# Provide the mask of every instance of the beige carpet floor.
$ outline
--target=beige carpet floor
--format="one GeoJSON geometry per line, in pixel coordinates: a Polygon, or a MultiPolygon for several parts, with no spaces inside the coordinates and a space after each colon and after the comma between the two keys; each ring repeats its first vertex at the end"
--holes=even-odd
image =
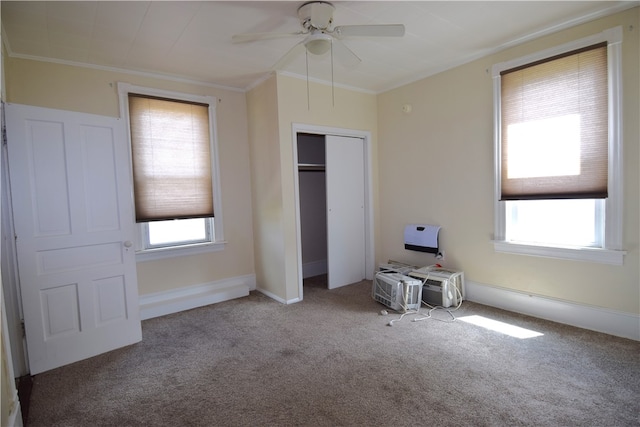
{"type": "Polygon", "coordinates": [[[141,343],[35,376],[27,426],[453,426],[640,426],[640,343],[520,315],[464,301],[452,323],[447,312],[435,312],[432,319],[414,323],[409,315],[389,328],[388,321],[398,314],[380,315],[382,306],[371,298],[371,285],[368,281],[328,291],[320,279],[305,285],[303,301],[286,307],[256,292],[242,298],[143,322],[143,339],[141,343]],[[543,333],[536,338],[519,339],[459,320],[462,316],[476,315],[543,333]]]}

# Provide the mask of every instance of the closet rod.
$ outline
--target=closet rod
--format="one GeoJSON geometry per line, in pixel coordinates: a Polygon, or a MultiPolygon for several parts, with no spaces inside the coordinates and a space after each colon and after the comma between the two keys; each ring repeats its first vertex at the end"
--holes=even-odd
{"type": "Polygon", "coordinates": [[[298,170],[301,171],[325,171],[325,165],[313,164],[299,164],[298,166],[298,170]]]}

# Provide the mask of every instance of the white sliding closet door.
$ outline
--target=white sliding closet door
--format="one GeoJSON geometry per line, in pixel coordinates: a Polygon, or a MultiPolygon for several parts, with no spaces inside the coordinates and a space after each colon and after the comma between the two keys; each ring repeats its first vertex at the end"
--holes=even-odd
{"type": "Polygon", "coordinates": [[[365,219],[364,140],[360,138],[326,135],[326,142],[327,223],[328,259],[328,285],[330,289],[361,281],[365,278],[365,219]]]}

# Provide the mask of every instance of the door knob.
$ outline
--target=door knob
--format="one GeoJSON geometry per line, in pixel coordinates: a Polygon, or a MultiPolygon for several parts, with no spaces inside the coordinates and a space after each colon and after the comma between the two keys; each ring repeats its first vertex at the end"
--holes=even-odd
{"type": "Polygon", "coordinates": [[[130,248],[132,246],[132,242],[128,240],[124,242],[124,245],[126,248],[130,248]]]}

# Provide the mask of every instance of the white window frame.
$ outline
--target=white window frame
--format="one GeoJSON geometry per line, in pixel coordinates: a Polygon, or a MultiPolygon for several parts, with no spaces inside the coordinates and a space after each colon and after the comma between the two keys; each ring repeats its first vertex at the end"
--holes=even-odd
{"type": "Polygon", "coordinates": [[[129,149],[130,168],[129,172],[132,180],[132,172],[131,143],[128,100],[129,93],[134,93],[171,99],[208,104],[210,133],[211,141],[213,200],[215,216],[213,219],[209,218],[208,222],[213,224],[213,240],[209,242],[150,248],[146,248],[144,242],[148,241],[148,227],[146,223],[137,224],[137,229],[135,247],[137,261],[143,261],[198,254],[223,250],[226,243],[224,239],[220,177],[216,114],[217,98],[212,96],[206,96],[188,94],[145,87],[119,82],[117,86],[120,106],[120,116],[126,125],[129,149]]]}
{"type": "Polygon", "coordinates": [[[621,27],[615,27],[597,34],[513,60],[496,64],[492,67],[494,106],[494,231],[494,250],[498,252],[594,262],[617,265],[622,265],[626,251],[622,250],[623,244],[623,199],[622,114],[622,52],[621,47],[623,32],[621,27]],[[500,200],[501,188],[501,87],[500,72],[602,42],[607,42],[608,70],[609,127],[608,156],[608,197],[605,203],[605,221],[602,248],[557,246],[516,243],[505,240],[506,212],[506,203],[500,200]]]}

